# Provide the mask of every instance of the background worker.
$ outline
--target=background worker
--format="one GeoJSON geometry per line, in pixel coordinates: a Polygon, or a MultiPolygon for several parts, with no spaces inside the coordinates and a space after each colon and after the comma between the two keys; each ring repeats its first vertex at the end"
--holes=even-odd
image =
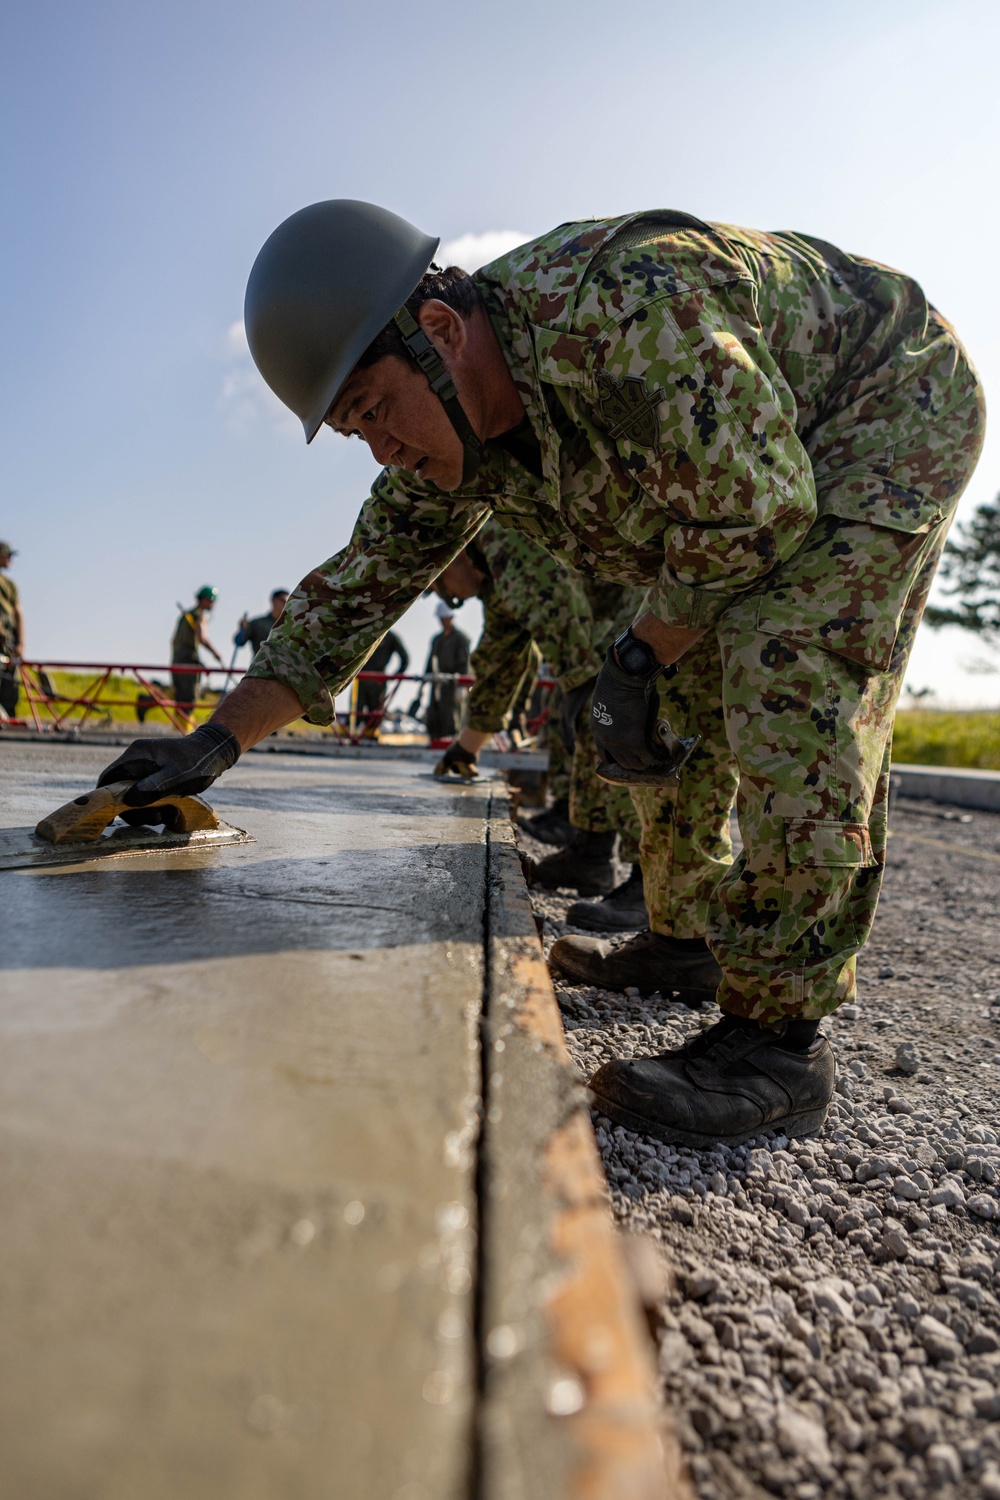
{"type": "Polygon", "coordinates": [[[609,650],[594,690],[593,725],[604,777],[628,785],[664,785],[693,750],[660,722],[659,684],[665,672],[699,702],[720,704],[744,847],[740,858],[704,875],[697,903],[685,874],[657,940],[662,990],[678,989],[693,965],[714,979],[722,1019],[669,1053],[607,1062],[589,1083],[599,1109],[620,1123],[683,1145],[735,1144],[767,1129],[803,1136],[821,1127],[833,1092],[834,1058],[818,1022],[855,993],[855,959],[871,930],[886,852],[886,809],[892,720],[906,663],[955,507],[980,455],[985,415],[979,380],[955,334],[909,277],[807,236],[714,225],[665,210],[562,225],[470,276],[428,267],[438,243],[382,209],[345,200],[310,206],[281,224],[256,258],[244,316],[252,355],[271,388],[301,419],[308,442],[325,422],[342,435],[359,433],[384,466],[346,549],[306,577],[245,680],[187,740],[136,742],[103,776],[143,775],[131,798],[149,803],[166,789],[206,786],[248,746],[304,711],[313,722],[330,722],[337,693],[380,637],[495,512],[575,570],[648,590],[643,613],[609,650]]]}
{"type": "MultiPolygon", "coordinates": [[[[171,666],[202,666],[199,649],[207,650],[222,666],[222,658],[205,633],[205,620],[216,604],[217,589],[207,585],[198,590],[193,607],[181,612],[173,635],[171,647],[171,666]]],[[[194,672],[172,672],[174,699],[189,727],[194,725],[194,706],[197,700],[198,674],[194,672]]]]}
{"type": "MultiPolygon", "coordinates": [[[[567,710],[555,728],[568,743],[571,760],[568,803],[569,833],[564,850],[527,865],[531,882],[551,889],[566,888],[587,896],[616,894],[619,903],[633,901],[638,890],[638,907],[625,929],[645,926],[639,853],[639,827],[628,790],[604,782],[596,775],[596,751],[589,728],[589,697],[608,646],[633,618],[641,598],[637,591],[587,580],[560,565],[539,544],[491,519],[438,578],[435,588],[452,601],[480,597],[484,607],[484,629],[471,661],[476,680],[469,694],[465,725],[438,765],[437,774],[475,775],[477,753],[495,731],[509,727],[510,714],[530,687],[544,655],[555,673],[567,710]],[[616,847],[620,842],[619,857],[636,871],[617,891],[616,847]]],[[[620,930],[612,920],[607,930],[620,930]]]]}
{"type": "Polygon", "coordinates": [[[249,643],[253,657],[255,656],[282,615],[289,593],[288,589],[275,589],[270,596],[271,606],[270,611],[257,617],[249,618],[245,612],[241,618],[238,629],[233,639],[236,649],[249,643]]]}
{"type": "MultiPolygon", "coordinates": [[[[468,675],[471,644],[469,638],[455,626],[453,608],[442,601],[437,607],[435,612],[442,628],[432,639],[425,668],[425,674],[445,674],[468,675]]],[[[458,684],[447,682],[431,682],[429,701],[424,720],[432,744],[453,737],[457,728],[459,701],[458,684]]],[[[419,710],[423,689],[409,711],[415,715],[419,710]]]]}
{"type": "MultiPolygon", "coordinates": [[[[364,724],[364,734],[369,737],[377,735],[385,703],[387,687],[384,682],[369,680],[358,680],[357,713],[364,724]]],[[[363,671],[374,673],[388,673],[389,664],[393,657],[397,658],[393,674],[406,674],[409,664],[409,655],[402,641],[394,630],[388,630],[365,663],[363,671]]]]}
{"type": "Polygon", "coordinates": [[[15,552],[7,542],[0,541],[0,709],[6,717],[15,717],[19,695],[19,682],[18,665],[24,654],[24,619],[17,585],[9,575],[8,569],[15,552]]]}

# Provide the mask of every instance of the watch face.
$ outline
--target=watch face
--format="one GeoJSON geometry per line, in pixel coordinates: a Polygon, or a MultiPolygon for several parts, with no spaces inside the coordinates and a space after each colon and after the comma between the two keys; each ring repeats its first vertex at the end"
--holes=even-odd
{"type": "Polygon", "coordinates": [[[646,644],[638,640],[629,632],[625,632],[614,645],[620,665],[629,673],[637,675],[649,670],[653,663],[653,653],[646,644]]]}

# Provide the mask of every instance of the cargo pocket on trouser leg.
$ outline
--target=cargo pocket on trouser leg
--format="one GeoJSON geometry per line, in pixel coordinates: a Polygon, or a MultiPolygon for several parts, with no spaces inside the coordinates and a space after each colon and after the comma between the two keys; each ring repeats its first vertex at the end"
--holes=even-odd
{"type": "Polygon", "coordinates": [[[758,899],[758,918],[766,915],[766,906],[776,907],[772,921],[745,930],[740,940],[715,947],[724,975],[718,997],[721,1008],[770,1024],[792,1014],[819,1019],[853,996],[855,957],[867,930],[856,918],[869,905],[862,887],[871,885],[874,900],[881,871],[872,851],[867,823],[794,817],[780,822],[784,838],[784,875],[761,885],[744,866],[744,879],[751,877],[758,899]],[[768,885],[774,894],[770,901],[759,900],[768,885]]]}
{"type": "Polygon", "coordinates": [[[853,894],[860,872],[879,867],[873,852],[867,823],[798,818],[785,820],[785,849],[786,865],[780,916],[770,935],[784,958],[807,963],[836,959],[857,951],[867,934],[855,926],[853,894]]]}

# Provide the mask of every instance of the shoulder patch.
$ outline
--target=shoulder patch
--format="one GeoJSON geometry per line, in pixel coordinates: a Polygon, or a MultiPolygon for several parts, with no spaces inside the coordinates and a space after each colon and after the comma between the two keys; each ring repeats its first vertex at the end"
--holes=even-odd
{"type": "Polygon", "coordinates": [[[649,392],[640,376],[628,375],[621,379],[604,370],[598,372],[596,378],[600,396],[600,408],[609,425],[609,436],[615,440],[625,436],[644,447],[656,447],[658,430],[655,408],[666,397],[661,387],[649,392]]]}

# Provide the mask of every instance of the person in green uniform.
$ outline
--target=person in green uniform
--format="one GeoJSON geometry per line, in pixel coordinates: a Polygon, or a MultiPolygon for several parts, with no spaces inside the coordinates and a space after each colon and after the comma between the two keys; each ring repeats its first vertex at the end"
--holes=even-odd
{"type": "Polygon", "coordinates": [[[24,622],[18,587],[7,571],[15,552],[7,542],[0,541],[0,709],[5,717],[16,717],[19,694],[18,665],[24,653],[24,622]]]}
{"type": "MultiPolygon", "coordinates": [[[[222,658],[205,633],[205,620],[215,606],[217,595],[217,589],[206,585],[198,590],[192,608],[181,611],[172,639],[171,648],[171,666],[202,666],[199,649],[207,650],[222,666],[222,658]]],[[[171,672],[174,698],[188,726],[194,726],[194,707],[197,697],[198,674],[194,672],[171,672]]]]}
{"type": "MultiPolygon", "coordinates": [[[[681,776],[675,813],[680,842],[663,837],[658,928],[632,941],[658,973],[660,990],[715,994],[721,1019],[677,1051],[605,1063],[590,1083],[598,1109],[624,1125],[689,1145],[742,1141],[767,1128],[801,1136],[822,1126],[834,1086],[834,1060],[819,1021],[855,993],[855,960],[871,929],[886,853],[886,807],[892,718],[908,656],[952,516],[981,451],[985,411],[979,379],[954,331],[910,277],[803,233],[751,231],[661,209],[561,225],[470,276],[430,265],[438,242],[380,208],[345,200],[312,205],[291,216],[267,241],[252,269],[244,312],[250,349],[263,377],[314,437],[322,425],[361,436],[383,467],[346,548],[306,576],[244,682],[188,740],[136,742],[104,776],[143,772],[135,799],[210,781],[265,734],[300,714],[328,723],[334,698],[377,640],[492,516],[532,537],[573,570],[645,589],[643,610],[609,650],[593,693],[593,732],[605,778],[641,788],[681,776]],[[732,860],[718,834],[735,798],[744,850],[732,860]],[[709,798],[691,761],[699,733],[720,784],[709,798]],[[681,739],[669,724],[670,694],[691,714],[681,739]],[[687,839],[688,815],[717,822],[687,839]],[[671,849],[682,852],[681,878],[674,881],[671,849]]],[[[603,972],[599,939],[572,938],[554,956],[559,968],[603,972]]]]}
{"type": "MultiPolygon", "coordinates": [[[[559,715],[558,732],[568,740],[572,756],[567,803],[570,827],[567,847],[527,867],[532,883],[553,889],[568,888],[587,896],[612,894],[617,878],[615,851],[623,863],[635,863],[635,874],[622,884],[612,910],[629,901],[636,888],[642,906],[638,821],[627,789],[604,782],[595,773],[596,756],[589,727],[589,697],[607,648],[633,618],[642,596],[636,591],[583,578],[560,565],[538,543],[490,520],[436,581],[436,590],[452,601],[479,596],[484,608],[484,630],[470,661],[476,680],[469,694],[464,725],[438,765],[438,774],[475,775],[477,754],[493,733],[509,727],[512,711],[530,688],[544,654],[564,695],[567,713],[559,715]]],[[[585,926],[591,910],[575,910],[585,926]]]]}

